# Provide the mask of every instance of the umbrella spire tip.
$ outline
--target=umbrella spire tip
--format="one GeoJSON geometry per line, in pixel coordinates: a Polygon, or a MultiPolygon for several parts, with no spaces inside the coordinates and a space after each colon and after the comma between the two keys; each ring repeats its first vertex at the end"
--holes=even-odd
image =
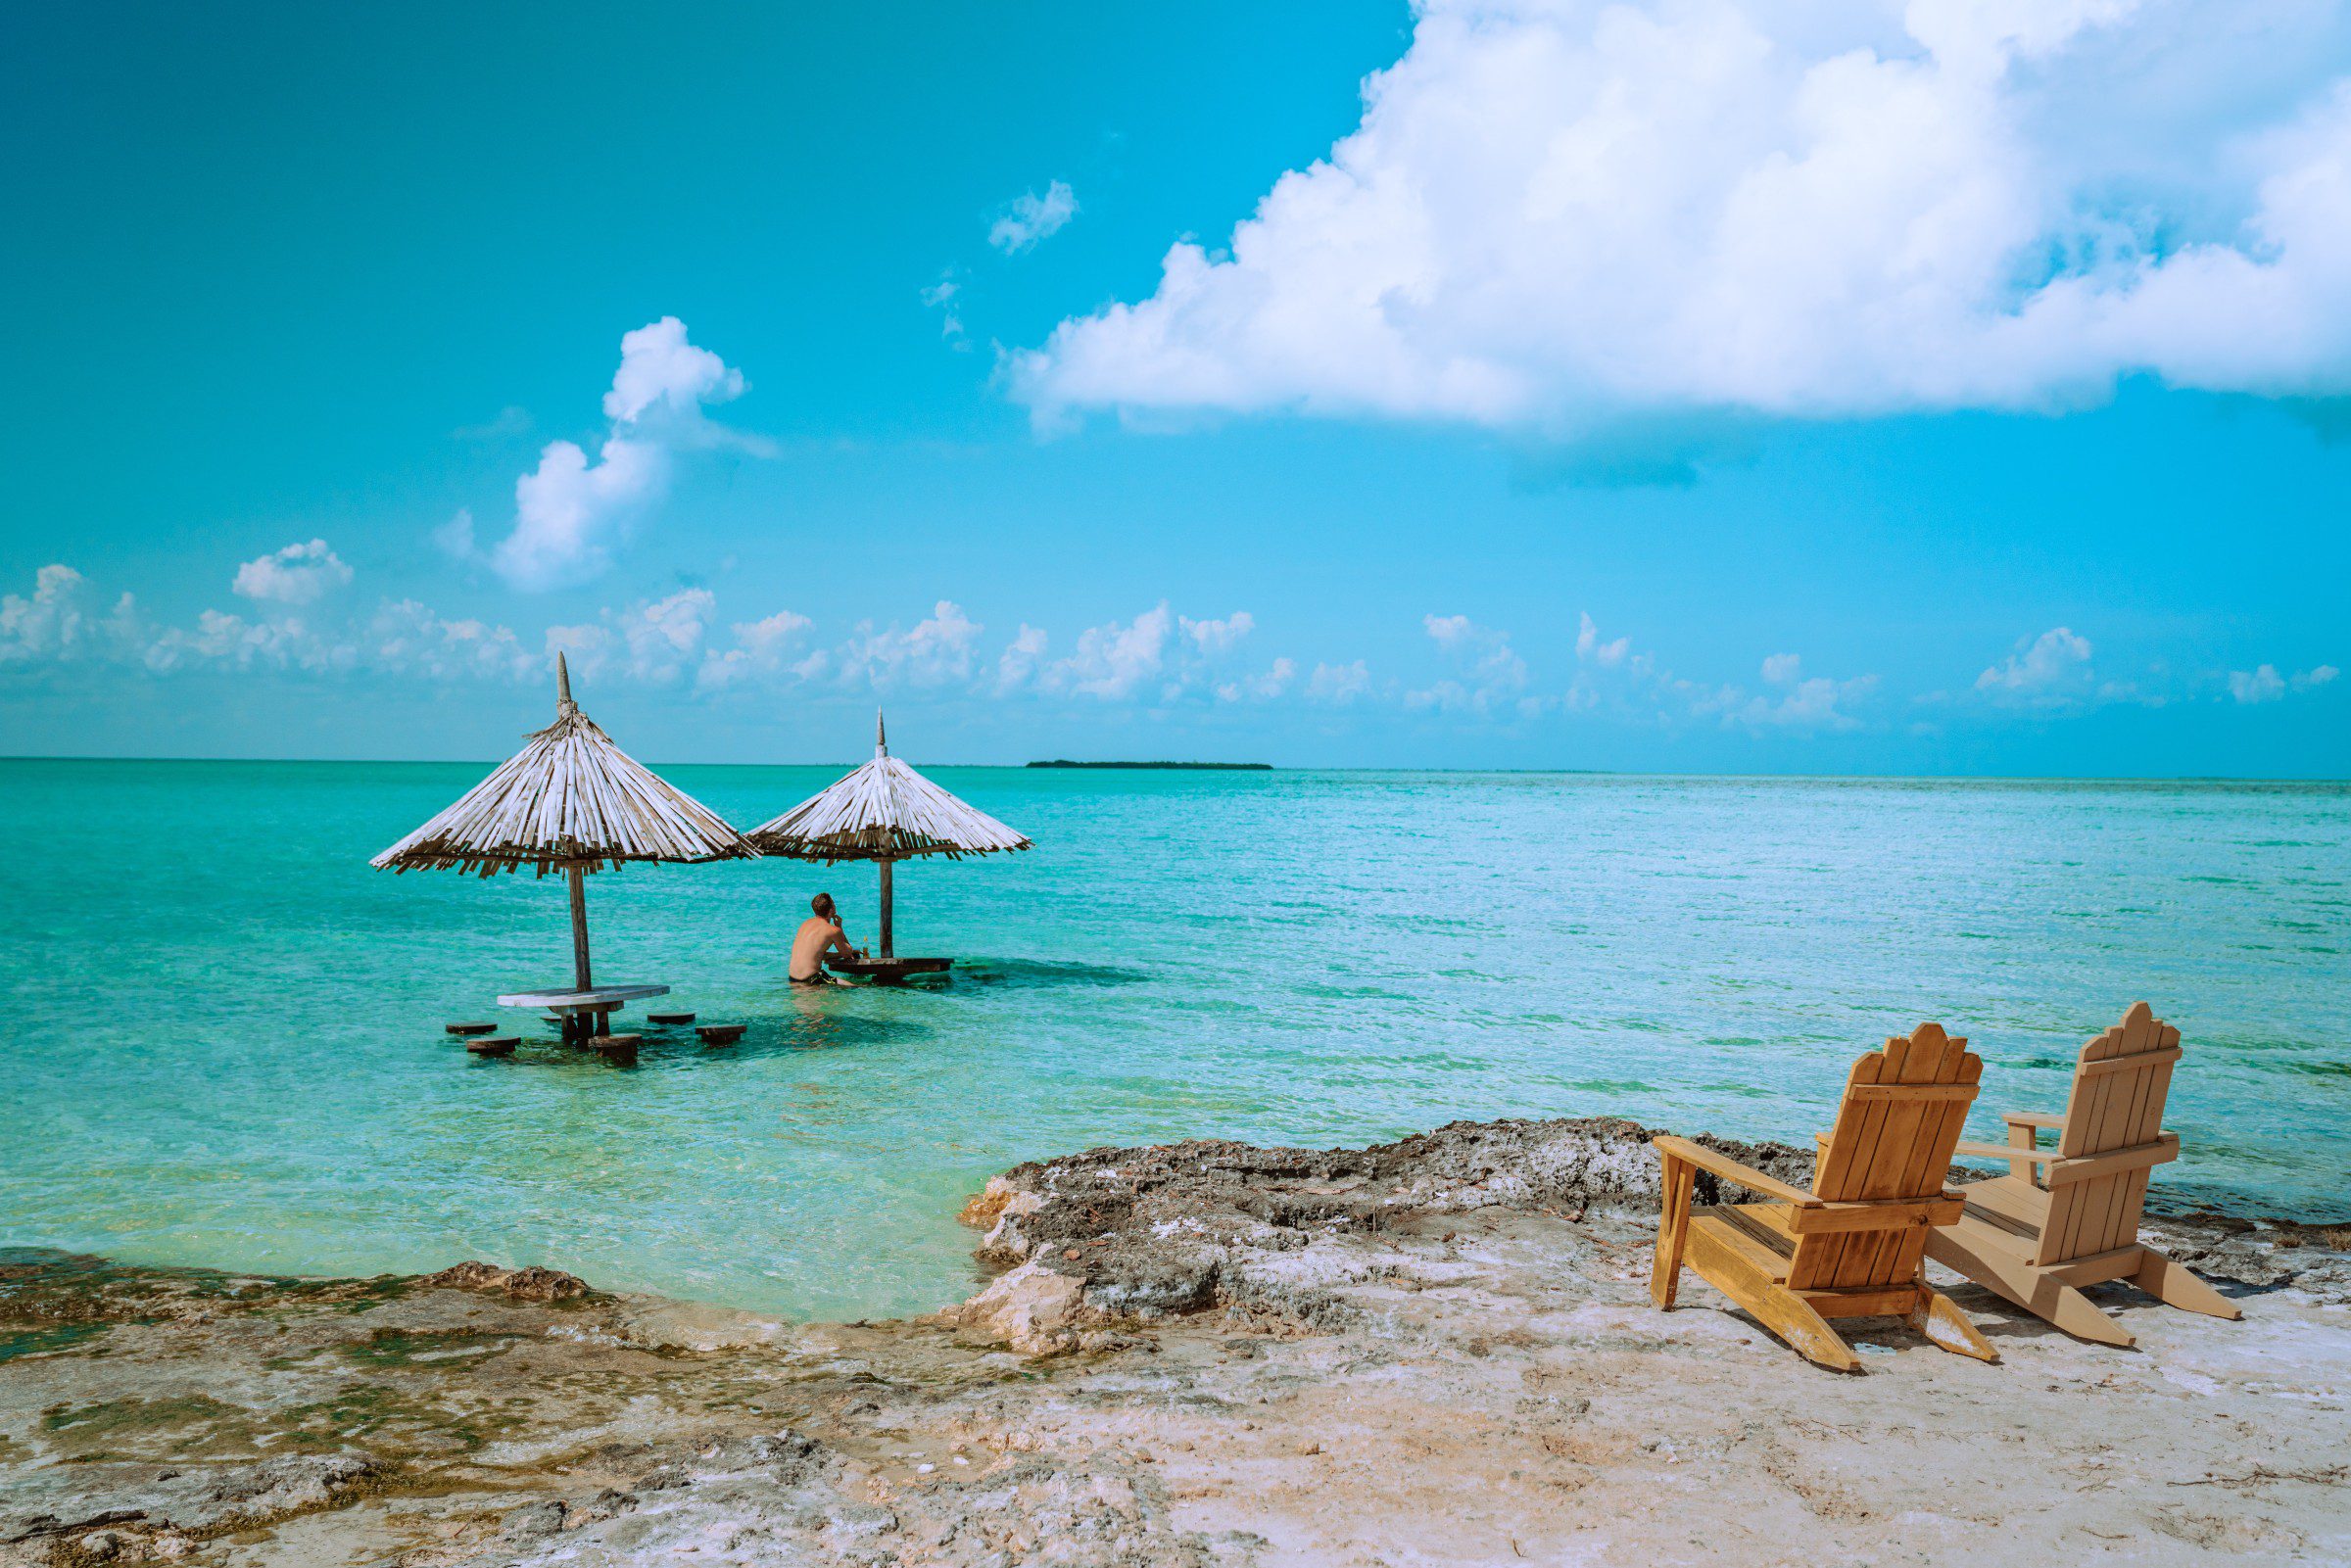
{"type": "Polygon", "coordinates": [[[557,666],[558,705],[559,709],[569,709],[576,706],[571,693],[566,658],[562,650],[557,651],[557,666]]]}
{"type": "Polygon", "coordinates": [[[876,721],[876,756],[888,755],[885,725],[883,710],[878,707],[876,721]]]}

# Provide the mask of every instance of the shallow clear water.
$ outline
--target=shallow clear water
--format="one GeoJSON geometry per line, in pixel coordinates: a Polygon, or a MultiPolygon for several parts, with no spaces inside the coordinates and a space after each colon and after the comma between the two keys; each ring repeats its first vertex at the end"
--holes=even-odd
{"type": "MultiPolygon", "coordinates": [[[[569,978],[561,881],[372,872],[365,859],[471,784],[481,766],[0,761],[0,953],[13,1030],[0,1127],[0,1240],[255,1269],[336,1273],[434,1268],[465,1256],[554,1264],[602,1283],[827,1317],[924,1309],[961,1295],[972,1277],[958,1202],[1011,1162],[1094,1145],[1211,1135],[1320,1145],[1388,1137],[1456,1117],[1616,1113],[1676,1128],[1800,1140],[1821,1124],[1852,1055],[1928,1017],[1971,1037],[1988,1066],[1974,1135],[1997,1139],[2000,1108],[2058,1109],[2077,1045],[2140,996],[2183,1028],[2188,1049],[2168,1119],[2187,1143],[2162,1189],[2307,1217],[2350,1212],[2351,787],[2340,785],[1814,782],[1479,774],[1121,774],[936,769],[939,781],[1036,838],[1032,854],[899,870],[899,951],[957,955],[957,976],[940,990],[806,992],[782,983],[784,942],[814,889],[834,889],[861,940],[872,933],[873,871],[780,862],[629,870],[589,883],[599,978],[666,980],[678,1006],[750,1027],[731,1051],[651,1037],[633,1071],[527,1044],[516,1060],[477,1062],[440,1030],[445,1020],[496,1017],[495,992],[569,978]]],[[[738,823],[759,822],[831,781],[839,769],[675,768],[665,773],[738,823]]]]}

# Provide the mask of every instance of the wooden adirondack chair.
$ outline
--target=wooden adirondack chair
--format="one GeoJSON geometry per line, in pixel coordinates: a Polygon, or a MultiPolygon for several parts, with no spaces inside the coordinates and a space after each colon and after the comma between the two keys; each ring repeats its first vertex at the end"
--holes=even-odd
{"type": "Polygon", "coordinates": [[[2181,1265],[2136,1239],[2151,1166],[2177,1158],[2180,1140],[2160,1125],[2174,1068],[2182,1055],[2179,1031],[2155,1018],[2144,1001],[2132,1005],[2122,1021],[2083,1046],[2064,1116],[2008,1113],[2008,1147],[1960,1143],[1958,1154],[2009,1161],[2009,1174],[1963,1185],[1964,1212],[1956,1223],[1930,1238],[1926,1255],[2079,1338],[2128,1348],[2135,1339],[2081,1293],[2084,1286],[2124,1278],[2170,1305],[2227,1319],[2240,1318],[2239,1310],[2181,1265]],[[2042,1127],[2057,1133],[2057,1149],[2043,1152],[2034,1146],[2042,1127]]]}
{"type": "Polygon", "coordinates": [[[1958,1219],[1963,1205],[1942,1183],[1981,1075],[1981,1061],[1931,1022],[1860,1057],[1851,1067],[1834,1129],[1823,1139],[1809,1194],[1682,1138],[1663,1136],[1653,1141],[1663,1162],[1663,1205],[1651,1289],[1659,1309],[1671,1310],[1685,1263],[1810,1360],[1838,1370],[1858,1370],[1860,1360],[1829,1324],[1833,1318],[1899,1314],[1943,1349],[1991,1362],[1996,1353],[1952,1303],[1924,1284],[1921,1259],[1931,1228],[1958,1219]],[[1692,1210],[1696,1172],[1702,1168],[1772,1201],[1692,1210]]]}

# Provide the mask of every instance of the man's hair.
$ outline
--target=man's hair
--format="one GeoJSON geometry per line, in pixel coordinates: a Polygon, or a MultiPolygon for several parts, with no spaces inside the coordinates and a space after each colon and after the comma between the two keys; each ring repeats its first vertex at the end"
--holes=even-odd
{"type": "Polygon", "coordinates": [[[831,918],[835,913],[835,902],[828,892],[819,892],[811,899],[811,908],[818,917],[831,918]]]}

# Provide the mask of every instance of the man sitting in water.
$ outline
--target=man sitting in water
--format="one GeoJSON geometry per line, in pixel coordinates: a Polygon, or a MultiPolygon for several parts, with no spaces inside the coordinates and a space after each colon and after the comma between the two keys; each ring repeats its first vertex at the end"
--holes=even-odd
{"type": "Polygon", "coordinates": [[[789,977],[792,982],[821,984],[834,983],[835,977],[826,974],[822,963],[829,952],[853,960],[862,957],[862,952],[849,944],[838,916],[834,900],[829,893],[819,892],[811,900],[813,915],[798,927],[792,942],[789,977]]]}

